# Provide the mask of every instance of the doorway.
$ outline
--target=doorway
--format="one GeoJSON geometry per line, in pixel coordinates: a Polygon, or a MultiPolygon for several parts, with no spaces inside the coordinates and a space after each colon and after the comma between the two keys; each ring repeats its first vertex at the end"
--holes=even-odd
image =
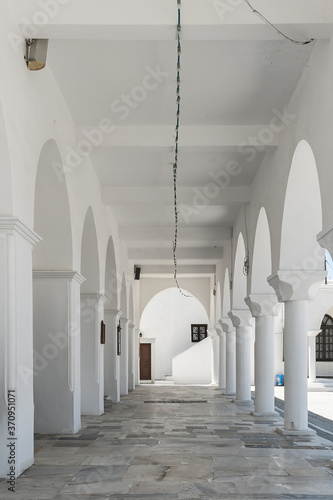
{"type": "Polygon", "coordinates": [[[151,380],[151,344],[149,343],[144,343],[140,344],[140,380],[151,380]]]}

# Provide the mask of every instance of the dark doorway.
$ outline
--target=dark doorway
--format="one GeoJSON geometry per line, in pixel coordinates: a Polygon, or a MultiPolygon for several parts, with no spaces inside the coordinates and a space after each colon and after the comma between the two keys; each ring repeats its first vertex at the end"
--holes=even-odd
{"type": "Polygon", "coordinates": [[[146,344],[142,343],[141,345],[140,343],[140,380],[151,380],[151,344],[146,344]]]}

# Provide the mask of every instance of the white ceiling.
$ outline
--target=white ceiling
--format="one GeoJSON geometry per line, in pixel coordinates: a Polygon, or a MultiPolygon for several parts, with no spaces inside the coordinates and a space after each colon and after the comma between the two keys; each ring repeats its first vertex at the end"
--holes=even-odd
{"type": "MultiPolygon", "coordinates": [[[[173,217],[173,185],[172,170],[176,108],[176,4],[165,0],[125,0],[120,3],[114,0],[100,0],[96,3],[73,0],[49,25],[40,27],[41,36],[50,38],[48,62],[76,124],[78,140],[82,135],[82,129],[96,128],[103,118],[111,119],[116,128],[114,132],[105,136],[102,144],[93,150],[91,160],[101,183],[103,201],[113,212],[133,263],[147,267],[159,264],[172,265],[173,217]],[[111,107],[114,102],[141,85],[149,68],[167,73],[158,86],[123,119],[111,107]]],[[[241,143],[253,141],[274,115],[273,109],[281,111],[288,103],[305,67],[314,45],[296,45],[279,37],[243,4],[222,20],[212,2],[197,0],[183,0],[182,16],[184,37],[182,44],[180,152],[179,156],[178,193],[179,203],[191,208],[198,193],[203,193],[214,176],[226,170],[229,161],[236,161],[241,172],[231,177],[227,186],[211,198],[204,209],[196,207],[188,220],[180,215],[179,264],[212,265],[223,255],[223,247],[230,239],[232,227],[239,212],[250,199],[252,183],[266,153],[278,146],[278,135],[257,153],[253,162],[238,150],[241,143]]],[[[323,0],[294,0],[292,7],[287,0],[256,0],[256,7],[264,10],[265,15],[281,29],[298,38],[327,37],[333,32],[332,8],[323,0]]],[[[17,1],[18,8],[29,18],[36,0],[27,0],[23,6],[17,1]]]]}

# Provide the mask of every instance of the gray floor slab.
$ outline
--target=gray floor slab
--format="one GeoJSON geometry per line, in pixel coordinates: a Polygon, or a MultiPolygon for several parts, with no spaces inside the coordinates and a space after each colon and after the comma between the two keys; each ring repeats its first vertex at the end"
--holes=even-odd
{"type": "Polygon", "coordinates": [[[36,449],[35,464],[17,479],[15,495],[8,493],[5,481],[0,481],[0,499],[49,500],[129,500],[133,499],[152,500],[183,500],[290,499],[333,500],[333,470],[329,466],[333,453],[333,443],[317,437],[307,439],[280,435],[275,432],[276,422],[250,415],[250,408],[238,407],[214,387],[177,387],[142,385],[115,405],[106,400],[104,416],[82,418],[82,430],[74,436],[36,436],[36,449]]]}

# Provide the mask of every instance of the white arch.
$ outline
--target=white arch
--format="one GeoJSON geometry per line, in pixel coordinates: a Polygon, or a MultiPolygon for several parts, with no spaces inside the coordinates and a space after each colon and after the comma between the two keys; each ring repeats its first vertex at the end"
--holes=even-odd
{"type": "Polygon", "coordinates": [[[315,158],[311,147],[307,141],[301,140],[296,148],[292,161],[286,192],[283,211],[280,254],[280,270],[293,270],[297,266],[309,270],[323,269],[324,263],[324,250],[320,248],[316,240],[316,236],[322,230],[322,209],[320,188],[315,158]]]}
{"type": "Polygon", "coordinates": [[[65,176],[61,182],[54,174],[52,164],[55,160],[61,164],[61,157],[57,146],[54,140],[50,139],[45,144],[41,152],[38,164],[35,189],[34,231],[42,237],[42,241],[36,246],[33,252],[33,261],[34,269],[43,270],[71,270],[73,265],[72,233],[70,211],[65,176]]]}
{"type": "Polygon", "coordinates": [[[225,271],[224,282],[223,290],[222,307],[222,317],[227,317],[228,313],[231,309],[231,304],[230,285],[230,281],[229,270],[227,267],[225,271]]]}
{"type": "Polygon", "coordinates": [[[111,234],[108,241],[106,256],[105,269],[105,290],[104,292],[107,299],[105,306],[106,309],[116,309],[118,306],[118,288],[119,290],[118,279],[116,261],[115,251],[113,239],[111,234]]]}
{"type": "Polygon", "coordinates": [[[81,287],[81,293],[100,293],[100,279],[99,281],[100,273],[98,243],[95,221],[92,209],[90,206],[87,211],[84,223],[81,244],[81,273],[86,280],[81,287]]]}
{"type": "Polygon", "coordinates": [[[242,234],[240,231],[238,238],[236,250],[235,259],[233,278],[232,305],[232,309],[241,309],[241,310],[246,308],[244,300],[247,295],[247,279],[243,272],[244,264],[244,260],[246,255],[244,239],[242,234]]]}
{"type": "Polygon", "coordinates": [[[266,211],[263,206],[260,210],[256,227],[254,245],[252,263],[250,267],[251,279],[251,293],[257,294],[272,293],[272,290],[267,281],[267,279],[271,274],[272,268],[271,261],[272,263],[271,250],[270,231],[266,211]]]}

